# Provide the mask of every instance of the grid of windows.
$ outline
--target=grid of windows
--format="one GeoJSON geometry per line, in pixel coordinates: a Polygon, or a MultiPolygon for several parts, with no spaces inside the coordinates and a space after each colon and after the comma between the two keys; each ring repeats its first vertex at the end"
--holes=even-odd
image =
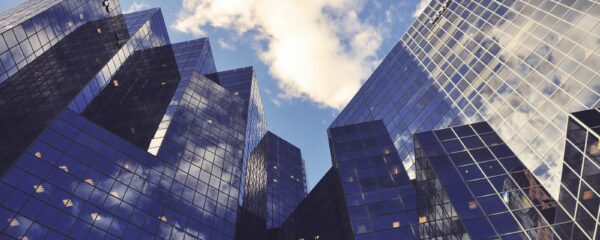
{"type": "Polygon", "coordinates": [[[557,196],[568,113],[594,107],[600,99],[600,40],[600,4],[595,1],[584,0],[564,1],[538,0],[508,1],[474,0],[453,0],[434,23],[429,22],[446,1],[433,1],[415,21],[357,94],[331,125],[337,126],[369,120],[382,119],[393,138],[397,150],[410,174],[414,176],[414,164],[412,133],[486,120],[549,191],[553,196],[557,196]]]}
{"type": "Polygon", "coordinates": [[[582,235],[571,235],[572,221],[565,217],[564,211],[493,130],[489,124],[484,122],[415,134],[415,147],[419,219],[420,239],[437,239],[441,237],[460,239],[582,239],[582,235]]]}
{"type": "Polygon", "coordinates": [[[101,19],[113,16],[117,16],[120,8],[118,3],[111,5],[111,9],[118,10],[116,11],[106,12],[100,1],[58,0],[33,0],[24,3],[10,10],[0,14],[0,32],[2,32],[0,40],[0,57],[1,61],[0,70],[0,83],[1,83],[48,50],[66,36],[87,22],[101,19]]]}
{"type": "Polygon", "coordinates": [[[129,38],[124,17],[117,16],[112,18],[89,22],[83,25],[46,51],[5,81],[0,84],[0,154],[3,160],[0,164],[2,169],[10,165],[38,134],[43,131],[54,117],[68,105],[78,93],[85,92],[93,84],[98,92],[100,90],[95,81],[90,81],[107,62],[111,65],[112,60],[123,44],[119,39],[125,39],[129,38]],[[97,27],[105,30],[100,33],[96,32],[97,27]]]}
{"type": "MultiPolygon", "coordinates": [[[[102,90],[108,83],[114,83],[114,75],[132,54],[136,51],[166,45],[170,43],[168,35],[160,9],[151,9],[134,13],[121,15],[117,18],[122,18],[128,30],[128,34],[115,35],[116,41],[116,45],[120,47],[116,53],[112,53],[111,57],[94,76],[88,79],[88,83],[70,103],[68,108],[80,114],[86,109],[88,105],[102,90]]],[[[106,30],[100,26],[96,26],[97,28],[95,32],[107,35],[106,30]]]]}
{"type": "MultiPolygon", "coordinates": [[[[588,237],[598,239],[600,236],[600,232],[597,228],[599,207],[600,205],[600,143],[600,113],[597,108],[575,113],[570,116],[568,125],[562,175],[562,183],[560,189],[559,201],[569,214],[570,219],[574,219],[588,237]]],[[[573,234],[580,234],[578,231],[573,234]]]]}
{"type": "Polygon", "coordinates": [[[416,238],[415,232],[412,225],[417,222],[416,194],[413,186],[394,147],[393,143],[382,120],[373,121],[333,128],[328,130],[333,166],[338,169],[344,189],[345,198],[354,235],[356,240],[377,239],[412,239],[416,238]]]}
{"type": "MultiPolygon", "coordinates": [[[[267,230],[278,227],[296,207],[301,200],[306,196],[307,191],[304,162],[299,149],[271,132],[267,132],[251,154],[248,159],[246,175],[243,208],[248,209],[251,213],[264,219],[267,230]]],[[[243,220],[240,224],[246,224],[243,220]]]]}

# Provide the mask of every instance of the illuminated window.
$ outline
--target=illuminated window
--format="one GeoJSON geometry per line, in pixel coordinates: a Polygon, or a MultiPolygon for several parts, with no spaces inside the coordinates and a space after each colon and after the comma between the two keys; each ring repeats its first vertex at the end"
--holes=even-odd
{"type": "Polygon", "coordinates": [[[119,198],[119,196],[118,192],[114,191],[110,192],[110,195],[116,198],[119,198]]]}
{"type": "Polygon", "coordinates": [[[160,216],[159,219],[160,220],[164,222],[167,222],[168,221],[166,216],[160,216]]]}
{"type": "Polygon", "coordinates": [[[124,168],[129,170],[130,166],[130,163],[129,162],[125,162],[123,165],[123,169],[124,168]]]}
{"type": "Polygon", "coordinates": [[[277,183],[279,181],[277,179],[273,179],[273,182],[277,183]]]}
{"type": "Polygon", "coordinates": [[[162,81],[164,82],[161,82],[161,85],[164,85],[162,86],[166,85],[166,82],[162,81]]]}
{"type": "Polygon", "coordinates": [[[477,207],[477,203],[474,201],[470,201],[468,205],[469,209],[476,209],[477,207]]]}
{"type": "Polygon", "coordinates": [[[207,122],[211,124],[214,122],[210,119],[208,119],[207,122]]]}
{"type": "Polygon", "coordinates": [[[279,168],[275,165],[274,167],[273,165],[273,169],[277,169],[279,168]]]}
{"type": "Polygon", "coordinates": [[[320,239],[320,236],[318,235],[313,237],[315,238],[313,239],[317,240],[320,239]]]}
{"type": "Polygon", "coordinates": [[[43,186],[44,185],[34,185],[33,188],[34,188],[36,193],[41,193],[45,192],[45,190],[43,186]]]}
{"type": "Polygon", "coordinates": [[[66,172],[69,172],[69,170],[67,166],[65,165],[61,165],[63,166],[59,166],[59,170],[60,169],[66,172]]]}
{"type": "Polygon", "coordinates": [[[292,175],[289,177],[292,179],[294,179],[294,176],[292,175]]]}
{"type": "Polygon", "coordinates": [[[39,159],[43,158],[42,157],[41,151],[40,153],[39,151],[35,153],[34,156],[39,159]]]}
{"type": "Polygon", "coordinates": [[[427,217],[426,216],[423,216],[419,217],[419,223],[422,223],[420,224],[427,222],[427,217]]]}
{"type": "Polygon", "coordinates": [[[395,221],[392,223],[392,227],[395,228],[399,228],[400,226],[400,222],[399,221],[395,221]]]}
{"type": "Polygon", "coordinates": [[[593,192],[590,190],[586,190],[588,191],[584,191],[583,194],[583,200],[589,200],[593,198],[593,192]]]}
{"type": "Polygon", "coordinates": [[[97,33],[101,33],[103,31],[99,28],[97,28],[97,33]]]}
{"type": "Polygon", "coordinates": [[[392,171],[393,174],[396,175],[400,173],[400,169],[398,167],[394,167],[392,171]]]}
{"type": "Polygon", "coordinates": [[[118,88],[119,84],[118,80],[113,80],[113,84],[116,88],[117,86],[118,88]]]}
{"type": "Polygon", "coordinates": [[[62,201],[64,206],[68,208],[68,207],[72,207],[73,205],[73,204],[72,200],[68,199],[63,199],[62,201]]]}
{"type": "Polygon", "coordinates": [[[9,226],[12,227],[16,227],[20,225],[20,223],[16,218],[12,218],[9,222],[9,226]]]}
{"type": "Polygon", "coordinates": [[[239,92],[234,92],[234,95],[238,96],[239,94],[239,92]]]}
{"type": "Polygon", "coordinates": [[[91,179],[85,179],[84,181],[90,185],[94,186],[92,185],[94,185],[94,181],[91,179]]]}
{"type": "Polygon", "coordinates": [[[83,20],[84,18],[84,14],[79,14],[80,19],[83,20]]]}
{"type": "Polygon", "coordinates": [[[97,221],[97,220],[101,220],[101,216],[97,213],[94,213],[90,214],[90,215],[92,219],[92,220],[97,221]]]}

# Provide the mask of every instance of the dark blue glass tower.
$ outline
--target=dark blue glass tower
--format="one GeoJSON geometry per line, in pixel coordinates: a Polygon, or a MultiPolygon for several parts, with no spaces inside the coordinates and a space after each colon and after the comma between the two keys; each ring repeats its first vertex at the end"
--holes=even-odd
{"type": "Polygon", "coordinates": [[[343,187],[347,207],[355,239],[415,239],[417,235],[413,225],[417,222],[416,195],[413,184],[410,180],[394,147],[393,143],[382,121],[378,120],[332,128],[328,129],[329,135],[330,149],[334,168],[338,169],[343,187]]]}
{"type": "Polygon", "coordinates": [[[271,132],[267,132],[249,156],[247,163],[245,182],[244,197],[242,208],[245,217],[241,217],[238,224],[245,229],[238,232],[238,239],[265,239],[266,230],[279,227],[282,223],[306,195],[307,189],[304,162],[301,155],[300,149],[271,132]],[[247,226],[257,225],[249,230],[247,226]]]}
{"type": "Polygon", "coordinates": [[[208,40],[204,38],[175,44],[170,43],[160,8],[122,15],[117,1],[40,0],[28,2],[2,14],[0,24],[4,32],[0,43],[1,65],[4,70],[0,84],[0,213],[2,237],[37,239],[151,239],[234,239],[244,155],[250,141],[245,140],[247,131],[257,136],[265,127],[261,103],[253,70],[246,85],[231,87],[206,76],[217,72],[208,40]],[[249,125],[264,127],[249,130],[249,125]]]}
{"type": "Polygon", "coordinates": [[[565,228],[565,230],[572,234],[573,238],[583,238],[584,234],[588,237],[597,239],[600,237],[600,233],[597,228],[599,205],[600,207],[600,150],[600,113],[597,108],[574,113],[569,118],[567,130],[565,151],[563,165],[561,189],[559,197],[559,201],[568,213],[568,219],[574,219],[577,227],[565,228]]]}

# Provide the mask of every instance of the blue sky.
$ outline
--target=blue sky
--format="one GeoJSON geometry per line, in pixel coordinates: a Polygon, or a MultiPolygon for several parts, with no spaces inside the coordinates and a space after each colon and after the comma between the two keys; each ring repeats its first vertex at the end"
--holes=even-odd
{"type": "MultiPolygon", "coordinates": [[[[326,130],[335,117],[377,65],[396,43],[414,18],[414,14],[423,3],[418,0],[301,0],[120,0],[124,12],[161,7],[173,43],[207,36],[210,40],[218,71],[254,65],[259,84],[269,129],[301,149],[305,160],[308,184],[310,190],[331,166],[326,130]]],[[[0,12],[26,1],[22,0],[0,1],[0,12]]]]}

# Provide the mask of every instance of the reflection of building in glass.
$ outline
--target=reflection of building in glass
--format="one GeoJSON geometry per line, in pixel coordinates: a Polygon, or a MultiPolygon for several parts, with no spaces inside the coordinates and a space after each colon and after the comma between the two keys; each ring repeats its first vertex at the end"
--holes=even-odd
{"type": "Polygon", "coordinates": [[[419,223],[420,239],[434,239],[438,237],[453,237],[457,239],[488,239],[492,238],[513,239],[572,239],[570,233],[563,230],[573,225],[571,220],[556,217],[564,216],[564,212],[543,187],[486,122],[432,131],[415,134],[415,147],[419,217],[425,220],[419,223]]]}
{"type": "Polygon", "coordinates": [[[412,25],[333,123],[332,127],[379,119],[383,120],[406,167],[414,179],[413,133],[486,120],[498,134],[554,197],[558,196],[565,133],[568,113],[595,107],[600,99],[600,40],[600,11],[600,2],[587,0],[569,1],[540,0],[536,1],[509,0],[505,1],[485,1],[454,0],[450,1],[432,1],[412,25]],[[448,5],[446,10],[442,11],[443,5],[448,5]]]}
{"type": "Polygon", "coordinates": [[[306,195],[307,190],[304,163],[299,149],[271,132],[267,132],[256,146],[249,156],[246,167],[244,198],[241,217],[238,221],[240,228],[237,239],[265,239],[266,230],[279,227],[282,223],[306,195]],[[257,221],[261,222],[260,226],[254,227],[249,226],[258,225],[257,221]]]}
{"type": "Polygon", "coordinates": [[[117,1],[40,0],[28,2],[2,14],[0,24],[3,33],[0,39],[0,172],[0,229],[8,238],[25,239],[233,239],[237,219],[244,153],[266,132],[261,103],[253,68],[243,70],[246,75],[239,79],[219,75],[220,82],[212,74],[217,72],[208,39],[201,39],[171,44],[160,9],[153,9],[122,15],[117,1]]]}
{"type": "Polygon", "coordinates": [[[566,138],[565,154],[563,164],[562,180],[560,191],[559,201],[566,210],[568,214],[568,219],[575,219],[575,223],[584,231],[582,232],[575,228],[573,232],[573,239],[586,233],[587,237],[598,238],[600,234],[597,228],[598,214],[600,202],[600,112],[596,109],[583,111],[574,113],[569,117],[566,138]]]}

